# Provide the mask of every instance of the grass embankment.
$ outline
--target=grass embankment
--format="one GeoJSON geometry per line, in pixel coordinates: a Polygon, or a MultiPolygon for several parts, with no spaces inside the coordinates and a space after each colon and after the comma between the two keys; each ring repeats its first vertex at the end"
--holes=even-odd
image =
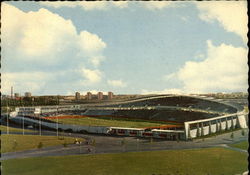
{"type": "Polygon", "coordinates": [[[6,160],[2,162],[3,169],[2,170],[3,174],[14,175],[60,175],[69,175],[67,174],[76,175],[117,175],[169,175],[211,175],[232,175],[241,173],[247,170],[248,161],[247,160],[247,155],[234,151],[221,148],[206,148],[208,149],[184,150],[158,151],[130,153],[109,154],[91,155],[85,155],[58,157],[43,157],[19,159],[6,160]]]}
{"type": "MultiPolygon", "coordinates": [[[[11,127],[9,127],[9,132],[23,132],[23,129],[11,127]]],[[[0,125],[0,128],[1,132],[7,132],[7,126],[0,125]]],[[[25,129],[24,128],[24,132],[36,132],[36,131],[25,129]]]]}
{"type": "MultiPolygon", "coordinates": [[[[19,151],[38,148],[38,146],[40,142],[42,143],[42,147],[53,146],[57,145],[61,145],[65,143],[67,144],[71,144],[74,143],[75,139],[71,137],[64,137],[60,136],[59,138],[56,136],[49,136],[29,135],[20,135],[8,134],[10,135],[3,134],[5,135],[1,135],[1,151],[2,153],[7,152],[19,151]]],[[[83,141],[83,139],[79,139],[77,140],[83,141]]]]}
{"type": "Polygon", "coordinates": [[[230,144],[229,146],[241,149],[248,150],[248,145],[249,147],[248,141],[244,141],[234,144],[230,144]]]}
{"type": "MultiPolygon", "coordinates": [[[[99,117],[98,118],[92,117],[86,117],[82,118],[72,118],[58,119],[59,123],[70,124],[90,126],[105,126],[122,127],[141,128],[157,126],[163,126],[169,124],[165,122],[151,122],[143,120],[134,120],[122,118],[121,119],[108,117],[103,118],[99,117]]],[[[57,121],[57,119],[56,119],[52,119],[50,120],[57,121]]]]}

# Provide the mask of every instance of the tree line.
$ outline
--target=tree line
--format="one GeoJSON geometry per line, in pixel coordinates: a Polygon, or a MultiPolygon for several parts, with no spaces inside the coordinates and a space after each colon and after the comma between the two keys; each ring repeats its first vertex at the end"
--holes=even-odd
{"type": "Polygon", "coordinates": [[[49,105],[59,105],[59,98],[53,97],[54,98],[48,97],[21,97],[23,98],[15,99],[2,99],[1,101],[1,105],[2,107],[11,106],[15,107],[18,106],[32,106],[49,105]]]}

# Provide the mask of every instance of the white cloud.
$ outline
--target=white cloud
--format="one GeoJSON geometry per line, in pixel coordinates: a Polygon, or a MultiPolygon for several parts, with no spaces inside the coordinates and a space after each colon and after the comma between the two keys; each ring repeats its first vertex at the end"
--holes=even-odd
{"type": "Polygon", "coordinates": [[[108,80],[107,82],[110,86],[117,87],[126,87],[126,83],[121,80],[108,80]]]}
{"type": "Polygon", "coordinates": [[[219,21],[220,23],[224,28],[226,30],[230,32],[233,32],[237,34],[243,38],[244,42],[247,42],[247,33],[248,29],[247,25],[248,21],[247,10],[247,1],[209,1],[211,2],[206,1],[196,2],[195,3],[200,11],[200,17],[201,19],[206,21],[211,22],[215,20],[219,21]]]}
{"type": "Polygon", "coordinates": [[[124,1],[112,1],[113,5],[119,8],[127,8],[128,6],[128,2],[124,1]]]}
{"type": "Polygon", "coordinates": [[[94,65],[96,67],[98,67],[99,66],[101,62],[105,60],[105,57],[103,56],[92,56],[94,57],[90,57],[89,60],[93,66],[94,65]]]}
{"type": "MultiPolygon", "coordinates": [[[[74,41],[76,36],[76,31],[74,26],[70,20],[66,20],[58,15],[51,12],[45,9],[41,9],[36,12],[30,12],[26,13],[10,5],[3,3],[2,6],[2,33],[3,45],[11,48],[15,48],[19,53],[24,54],[26,59],[35,59],[39,56],[43,56],[50,55],[53,53],[59,52],[72,44],[72,41],[74,41]]],[[[10,51],[13,52],[13,50],[10,51]]]]}
{"type": "Polygon", "coordinates": [[[49,1],[41,1],[43,2],[38,2],[41,4],[45,6],[57,8],[66,7],[74,8],[75,7],[78,5],[78,2],[66,1],[53,1],[55,2],[49,1]]]}
{"type": "Polygon", "coordinates": [[[43,8],[36,12],[24,12],[11,5],[4,3],[2,5],[2,42],[4,53],[6,57],[10,57],[9,59],[22,59],[22,61],[32,61],[36,60],[42,64],[46,63],[50,65],[53,63],[56,64],[63,61],[63,57],[67,61],[66,55],[72,54],[69,57],[73,57],[80,54],[83,57],[102,56],[102,50],[106,47],[106,43],[97,35],[86,31],[81,31],[79,35],[77,34],[76,29],[71,20],[67,20],[62,17],[43,8]],[[17,56],[13,55],[15,52],[17,56]]]}
{"type": "Polygon", "coordinates": [[[88,69],[86,68],[82,68],[81,71],[83,77],[87,79],[86,80],[90,83],[96,83],[100,82],[102,77],[102,73],[98,70],[97,69],[95,70],[88,69]]]}
{"type": "Polygon", "coordinates": [[[184,84],[184,91],[189,92],[206,92],[239,91],[247,91],[248,83],[247,84],[248,75],[247,56],[248,50],[244,48],[240,47],[235,47],[231,45],[222,44],[219,46],[214,46],[211,41],[206,42],[208,45],[207,56],[205,60],[200,62],[190,61],[186,62],[184,66],[177,72],[177,76],[184,84]]]}
{"type": "Polygon", "coordinates": [[[148,94],[185,94],[185,92],[183,90],[175,88],[171,88],[173,89],[166,89],[158,91],[151,91],[143,89],[141,92],[141,94],[147,95],[148,94]]]}
{"type": "Polygon", "coordinates": [[[182,2],[178,2],[164,1],[143,1],[139,3],[147,9],[152,10],[159,10],[167,8],[176,7],[180,7],[184,5],[182,2]]]}
{"type": "Polygon", "coordinates": [[[141,2],[145,7],[151,10],[159,9],[163,9],[164,8],[169,7],[174,4],[173,2],[165,1],[149,1],[147,2],[141,2]]]}
{"type": "Polygon", "coordinates": [[[128,7],[128,3],[123,1],[124,2],[114,2],[96,1],[90,1],[72,2],[62,2],[59,1],[55,2],[40,2],[40,4],[50,7],[58,8],[65,7],[72,8],[79,7],[87,11],[94,10],[105,10],[109,9],[113,7],[120,8],[124,8],[128,7]]]}
{"type": "Polygon", "coordinates": [[[180,19],[185,22],[187,22],[191,19],[187,16],[180,16],[180,19]]]}
{"type": "Polygon", "coordinates": [[[106,43],[102,41],[102,39],[100,38],[95,34],[90,33],[86,31],[82,31],[80,34],[79,39],[79,45],[82,50],[86,53],[91,55],[94,54],[98,53],[103,50],[106,46],[106,43]]]}
{"type": "Polygon", "coordinates": [[[101,10],[105,10],[106,8],[105,2],[99,2],[95,1],[97,2],[90,1],[86,2],[87,1],[75,2],[63,2],[58,1],[54,2],[40,2],[40,4],[50,7],[58,8],[65,7],[71,8],[80,7],[84,9],[85,10],[95,10],[93,9],[101,10]]]}
{"type": "Polygon", "coordinates": [[[36,92],[40,90],[45,86],[45,82],[49,79],[50,79],[51,75],[49,73],[39,72],[31,72],[33,73],[27,72],[15,72],[11,73],[2,73],[1,76],[1,91],[4,93],[10,93],[10,89],[12,85],[14,88],[14,92],[18,92],[16,93],[23,92],[21,93],[28,92],[36,92]]]}
{"type": "Polygon", "coordinates": [[[175,79],[177,75],[175,74],[177,73],[173,73],[163,76],[163,80],[171,80],[175,79]]]}
{"type": "Polygon", "coordinates": [[[199,53],[195,55],[194,59],[199,60],[203,60],[205,57],[205,55],[200,53],[199,53]]]}
{"type": "Polygon", "coordinates": [[[102,75],[101,71],[97,70],[85,69],[81,71],[75,70],[84,63],[86,67],[94,65],[96,68],[105,58],[102,53],[103,49],[105,49],[107,45],[100,37],[87,31],[81,31],[78,35],[75,27],[71,20],[67,20],[60,16],[42,8],[37,11],[24,12],[13,6],[6,3],[2,3],[1,10],[1,18],[2,26],[1,30],[2,34],[2,55],[3,77],[8,77],[2,79],[2,93],[8,93],[11,86],[18,87],[17,89],[24,91],[30,91],[34,93],[42,93],[45,88],[47,93],[48,92],[52,93],[62,91],[59,86],[64,86],[64,90],[66,89],[70,91],[74,90],[72,86],[76,87],[80,85],[82,81],[81,78],[84,77],[86,81],[83,81],[85,85],[96,83],[101,81],[102,75]],[[88,59],[91,64],[87,64],[88,59]],[[55,73],[50,73],[52,69],[55,73]],[[26,73],[22,73],[25,69],[26,73]]]}

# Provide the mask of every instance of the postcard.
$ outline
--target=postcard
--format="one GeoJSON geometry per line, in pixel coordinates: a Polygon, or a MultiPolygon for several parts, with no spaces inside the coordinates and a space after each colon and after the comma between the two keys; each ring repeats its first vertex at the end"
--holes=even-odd
{"type": "Polygon", "coordinates": [[[249,130],[248,109],[248,28],[247,1],[6,1],[1,3],[1,170],[4,175],[160,175],[248,175],[248,134],[249,130]]]}

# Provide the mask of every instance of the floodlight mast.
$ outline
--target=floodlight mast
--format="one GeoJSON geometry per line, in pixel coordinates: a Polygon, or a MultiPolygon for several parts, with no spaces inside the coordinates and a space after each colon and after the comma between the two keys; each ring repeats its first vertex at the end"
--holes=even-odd
{"type": "Polygon", "coordinates": [[[39,116],[39,134],[41,137],[41,116],[39,116]]]}
{"type": "Polygon", "coordinates": [[[8,100],[7,102],[7,134],[9,134],[9,118],[8,105],[8,100]]]}
{"type": "MultiPolygon", "coordinates": [[[[24,136],[24,113],[22,111],[22,122],[23,134],[24,136]]],[[[23,110],[24,112],[24,108],[23,106],[23,110]]]]}
{"type": "Polygon", "coordinates": [[[57,107],[57,111],[56,115],[57,121],[57,138],[58,136],[58,105],[57,107]]]}

